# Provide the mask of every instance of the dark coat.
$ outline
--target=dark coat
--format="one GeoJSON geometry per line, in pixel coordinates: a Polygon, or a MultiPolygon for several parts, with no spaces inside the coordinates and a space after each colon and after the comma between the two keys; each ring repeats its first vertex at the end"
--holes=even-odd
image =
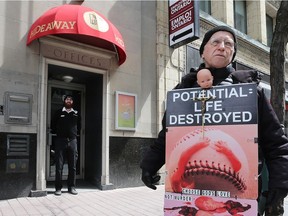
{"type": "MultiPolygon", "coordinates": [[[[263,160],[265,159],[269,174],[269,188],[283,188],[288,189],[288,140],[272,107],[266,97],[262,88],[258,87],[258,132],[259,154],[259,159],[260,169],[262,168],[263,160]]],[[[166,125],[165,114],[162,120],[162,129],[159,133],[157,138],[145,155],[141,162],[140,167],[152,174],[156,174],[159,169],[165,164],[165,135],[166,125]]],[[[213,85],[234,84],[255,82],[259,83],[260,77],[258,72],[254,70],[236,71],[230,65],[225,68],[210,70],[214,78],[213,85]]],[[[190,73],[183,77],[181,82],[176,87],[176,89],[199,87],[196,81],[196,75],[198,70],[191,69],[190,73]]],[[[203,65],[200,65],[199,69],[203,68],[203,65]]]]}
{"type": "Polygon", "coordinates": [[[52,129],[52,133],[56,133],[58,137],[64,138],[75,139],[80,132],[81,128],[81,117],[78,111],[74,110],[70,112],[63,111],[63,107],[55,112],[54,116],[52,120],[51,129],[52,129]]]}

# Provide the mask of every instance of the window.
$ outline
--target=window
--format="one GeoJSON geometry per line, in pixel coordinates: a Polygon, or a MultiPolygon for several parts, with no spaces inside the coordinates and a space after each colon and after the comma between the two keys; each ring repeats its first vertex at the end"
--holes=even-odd
{"type": "Polygon", "coordinates": [[[268,15],[266,15],[266,22],[267,38],[267,46],[271,46],[273,35],[273,18],[268,15]]]}
{"type": "Polygon", "coordinates": [[[200,1],[199,2],[199,6],[200,10],[201,10],[211,15],[211,0],[202,0],[200,1]]]}
{"type": "Polygon", "coordinates": [[[186,54],[187,52],[186,59],[186,74],[189,73],[191,68],[198,68],[201,63],[201,56],[200,58],[199,50],[196,49],[192,47],[187,45],[186,48],[186,54]]]}
{"type": "Polygon", "coordinates": [[[238,30],[246,34],[247,34],[247,18],[246,7],[246,3],[247,2],[243,1],[234,0],[234,27],[238,30]]]}

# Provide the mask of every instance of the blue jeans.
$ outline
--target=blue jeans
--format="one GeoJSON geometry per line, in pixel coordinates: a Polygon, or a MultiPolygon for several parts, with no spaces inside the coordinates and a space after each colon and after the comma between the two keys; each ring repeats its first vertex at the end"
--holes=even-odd
{"type": "Polygon", "coordinates": [[[63,138],[57,137],[55,143],[55,158],[56,168],[55,185],[55,189],[57,190],[61,190],[62,188],[62,176],[63,168],[65,160],[65,156],[67,156],[68,170],[68,174],[67,185],[69,190],[71,187],[75,187],[76,183],[76,166],[78,157],[77,144],[77,139],[68,140],[67,138],[63,138]]]}

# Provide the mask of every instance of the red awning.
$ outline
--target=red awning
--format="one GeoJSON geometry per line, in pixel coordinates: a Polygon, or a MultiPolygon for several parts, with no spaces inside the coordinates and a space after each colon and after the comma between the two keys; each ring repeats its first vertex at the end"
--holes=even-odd
{"type": "Polygon", "coordinates": [[[56,35],[65,38],[106,49],[116,52],[118,56],[118,61],[120,65],[125,62],[126,58],[125,45],[122,36],[114,25],[102,15],[90,8],[79,5],[62,5],[51,9],[46,12],[34,22],[29,31],[27,41],[27,46],[34,40],[41,37],[48,35],[56,35]]]}

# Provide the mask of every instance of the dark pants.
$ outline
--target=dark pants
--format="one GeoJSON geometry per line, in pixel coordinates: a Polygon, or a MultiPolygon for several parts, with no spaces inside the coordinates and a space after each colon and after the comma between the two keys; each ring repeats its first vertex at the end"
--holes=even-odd
{"type": "Polygon", "coordinates": [[[78,155],[77,146],[77,139],[69,140],[65,138],[61,138],[57,137],[56,139],[55,146],[55,158],[56,168],[55,189],[57,190],[61,190],[62,188],[62,176],[63,168],[65,160],[65,156],[67,156],[68,168],[68,178],[67,183],[68,189],[72,187],[75,187],[76,183],[76,167],[78,155]]]}

